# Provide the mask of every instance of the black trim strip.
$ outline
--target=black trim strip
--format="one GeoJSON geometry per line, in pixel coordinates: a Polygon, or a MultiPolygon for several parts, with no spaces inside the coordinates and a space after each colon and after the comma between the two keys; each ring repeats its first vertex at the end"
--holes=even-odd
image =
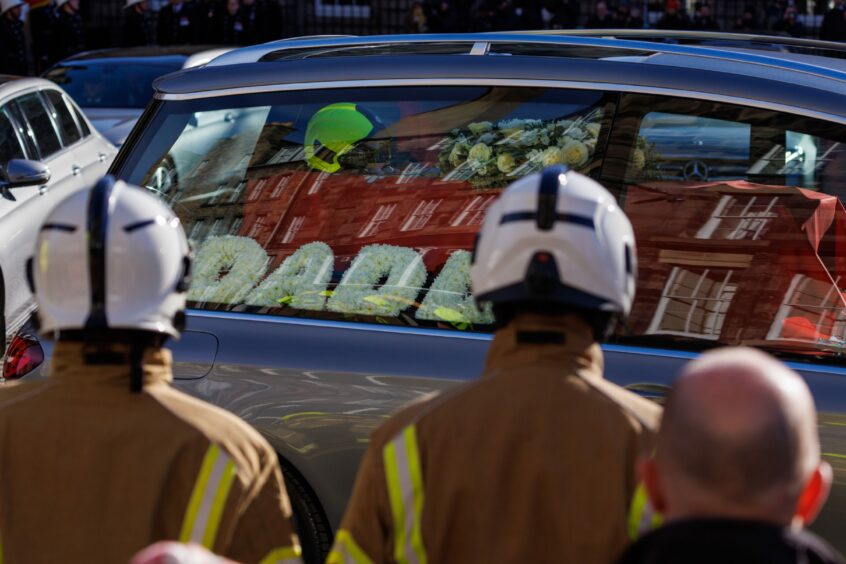
{"type": "Polygon", "coordinates": [[[538,206],[536,220],[538,229],[544,231],[548,231],[552,229],[556,221],[558,193],[560,186],[560,176],[567,172],[567,167],[560,165],[555,165],[546,169],[542,172],[539,185],[538,200],[538,206]]]}
{"type": "Polygon", "coordinates": [[[109,205],[115,182],[114,176],[106,176],[97,183],[91,193],[88,204],[87,228],[88,232],[89,277],[91,286],[91,309],[85,328],[104,328],[108,327],[106,312],[106,241],[109,223],[109,205]]]}
{"type": "Polygon", "coordinates": [[[41,227],[41,231],[56,230],[71,233],[75,232],[77,230],[77,226],[72,225],[68,224],[50,223],[46,223],[41,227]]]}
{"type": "Polygon", "coordinates": [[[130,233],[137,230],[147,227],[156,223],[156,219],[149,219],[151,220],[146,220],[127,225],[123,228],[126,233],[130,233]]]}
{"type": "MultiPolygon", "coordinates": [[[[556,213],[555,218],[556,222],[570,223],[580,225],[591,229],[595,229],[593,218],[569,213],[556,213]]],[[[534,212],[528,211],[522,212],[515,212],[504,214],[500,220],[500,225],[511,222],[526,221],[536,221],[538,215],[534,212]]]]}

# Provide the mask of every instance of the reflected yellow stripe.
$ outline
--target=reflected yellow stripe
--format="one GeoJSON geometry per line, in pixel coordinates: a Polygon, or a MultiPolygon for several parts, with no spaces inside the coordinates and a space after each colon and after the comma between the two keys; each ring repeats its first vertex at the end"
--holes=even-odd
{"type": "Polygon", "coordinates": [[[831,457],[842,459],[846,459],[846,455],[834,453],[822,453],[822,456],[826,456],[831,457]]]}

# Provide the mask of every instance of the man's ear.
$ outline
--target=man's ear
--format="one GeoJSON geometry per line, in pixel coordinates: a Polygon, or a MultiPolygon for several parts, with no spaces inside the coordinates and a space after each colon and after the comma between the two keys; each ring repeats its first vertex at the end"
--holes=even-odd
{"type": "Polygon", "coordinates": [[[642,459],[638,463],[638,473],[648,493],[652,507],[659,512],[664,513],[666,509],[666,500],[659,468],[655,457],[642,459]]]}
{"type": "Polygon", "coordinates": [[[832,468],[828,462],[821,461],[806,483],[800,495],[794,512],[793,527],[803,527],[811,524],[816,518],[828,497],[833,479],[832,468]]]}

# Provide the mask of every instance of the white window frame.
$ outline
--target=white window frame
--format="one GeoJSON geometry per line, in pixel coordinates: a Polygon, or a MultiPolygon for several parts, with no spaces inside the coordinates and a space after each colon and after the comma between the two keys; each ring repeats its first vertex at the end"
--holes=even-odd
{"type": "Polygon", "coordinates": [[[737,291],[737,284],[730,281],[735,270],[728,269],[721,282],[717,282],[720,286],[716,294],[718,298],[712,298],[697,296],[703,282],[708,276],[711,270],[707,268],[701,272],[690,297],[670,295],[671,291],[681,271],[696,275],[696,271],[689,270],[675,265],[662,291],[662,295],[655,313],[646,334],[668,334],[716,340],[720,337],[720,333],[713,333],[718,326],[722,329],[722,324],[718,323],[721,317],[724,322],[731,303],[737,291]],[[669,304],[673,300],[683,300],[691,300],[685,324],[685,331],[679,331],[662,329],[661,325],[669,304]],[[705,325],[711,331],[707,333],[702,333],[689,330],[694,311],[704,302],[726,302],[725,312],[718,309],[710,314],[710,318],[705,325]],[[731,298],[726,300],[719,297],[725,294],[726,287],[733,285],[735,289],[731,298]]]}
{"type": "MultiPolygon", "coordinates": [[[[784,322],[790,315],[794,308],[800,310],[820,310],[815,328],[818,334],[822,334],[821,330],[825,320],[825,313],[839,308],[836,304],[840,278],[839,276],[835,279],[820,301],[820,305],[802,305],[793,303],[796,295],[804,293],[805,287],[816,280],[803,274],[794,274],[777,314],[774,319],[767,336],[767,340],[780,340],[806,342],[806,340],[781,336],[784,322]],[[825,304],[834,304],[829,306],[825,304]]],[[[838,332],[832,332],[832,336],[838,336],[846,341],[846,309],[841,304],[839,317],[832,323],[835,328],[839,325],[842,329],[838,332]]]]}
{"type": "Polygon", "coordinates": [[[696,239],[712,239],[714,234],[726,220],[737,220],[737,226],[723,239],[730,240],[758,240],[764,229],[777,215],[772,211],[779,200],[778,196],[771,197],[764,211],[750,211],[760,196],[750,196],[748,201],[739,214],[730,214],[726,213],[738,200],[734,195],[723,195],[708,220],[696,234],[696,239]],[[751,237],[745,236],[749,233],[753,233],[751,237]]]}
{"type": "Polygon", "coordinates": [[[417,206],[413,212],[408,215],[400,230],[404,232],[419,230],[425,227],[431,219],[444,199],[438,199],[436,200],[422,200],[417,206]]]}
{"type": "Polygon", "coordinates": [[[397,206],[396,204],[385,204],[380,206],[365,226],[362,228],[357,237],[362,238],[368,237],[374,235],[378,230],[382,223],[388,221],[393,214],[397,206]]]}

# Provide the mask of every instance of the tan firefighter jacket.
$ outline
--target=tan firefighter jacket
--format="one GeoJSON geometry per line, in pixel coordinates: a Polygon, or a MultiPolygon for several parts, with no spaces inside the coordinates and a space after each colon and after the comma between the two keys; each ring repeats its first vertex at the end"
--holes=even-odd
{"type": "MultiPolygon", "coordinates": [[[[291,510],[274,450],[254,429],[233,415],[173,389],[170,351],[149,349],[144,356],[144,392],[131,394],[129,364],[85,364],[82,344],[61,342],[55,346],[50,379],[0,390],[0,564],[53,563],[124,563],[136,552],[158,540],[172,539],[201,544],[238,562],[298,562],[299,546],[291,523],[291,510]]],[[[127,349],[114,347],[116,357],[122,360],[127,349]]]]}
{"type": "Polygon", "coordinates": [[[628,513],[637,485],[635,470],[637,457],[650,452],[660,418],[660,407],[602,379],[603,357],[586,324],[574,317],[520,316],[495,335],[481,379],[405,409],[377,430],[364,457],[350,502],[330,556],[329,562],[494,563],[567,563],[584,564],[613,562],[629,542],[628,513]]]}

